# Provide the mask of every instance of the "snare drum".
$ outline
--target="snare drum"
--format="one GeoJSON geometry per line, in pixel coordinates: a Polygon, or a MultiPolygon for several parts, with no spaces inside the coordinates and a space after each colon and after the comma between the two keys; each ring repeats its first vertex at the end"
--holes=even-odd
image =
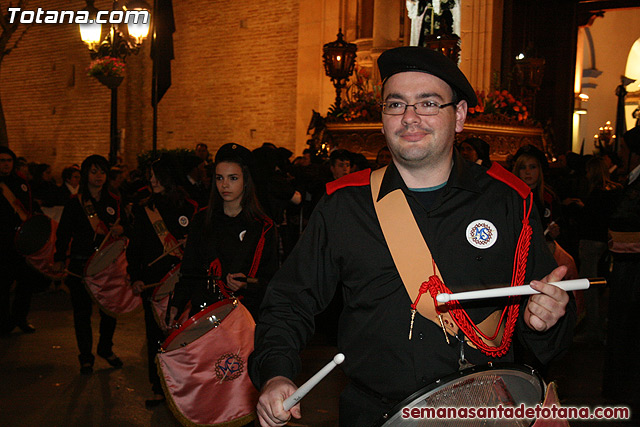
{"type": "Polygon", "coordinates": [[[255,407],[257,403],[258,393],[248,376],[248,358],[253,350],[253,344],[255,324],[249,312],[237,299],[226,299],[213,304],[190,318],[162,344],[162,352],[157,355],[156,361],[165,394],[170,401],[169,406],[178,420],[186,420],[188,425],[226,426],[231,425],[243,425],[255,419],[255,407]]]}
{"type": "Polygon", "coordinates": [[[179,275],[181,264],[178,264],[171,269],[162,279],[160,282],[161,284],[154,288],[150,301],[156,323],[162,330],[166,330],[167,326],[165,322],[170,296],[174,289],[176,284],[179,280],[179,275]]]}
{"type": "Polygon", "coordinates": [[[24,256],[32,255],[38,252],[45,247],[51,236],[52,232],[52,222],[50,218],[45,215],[37,214],[26,220],[18,229],[15,236],[15,247],[17,252],[24,256]]]}
{"type": "Polygon", "coordinates": [[[107,268],[116,262],[121,255],[125,253],[128,242],[127,238],[120,238],[106,245],[101,249],[93,254],[89,259],[85,267],[84,276],[94,276],[107,268]]]}
{"type": "Polygon", "coordinates": [[[50,270],[54,262],[56,231],[58,223],[47,216],[43,215],[35,215],[26,221],[19,229],[17,233],[15,242],[17,251],[23,255],[27,264],[35,269],[45,276],[53,280],[59,280],[64,277],[64,273],[55,273],[50,270]]]}
{"type": "Polygon", "coordinates": [[[498,418],[488,419],[475,418],[471,419],[434,418],[421,415],[417,418],[410,417],[412,413],[417,415],[427,411],[420,408],[435,410],[439,408],[486,408],[499,406],[516,408],[522,404],[529,409],[543,403],[546,387],[540,375],[533,368],[506,363],[472,367],[461,371],[437,381],[413,394],[395,407],[379,421],[378,426],[481,426],[486,427],[509,426],[530,426],[534,420],[525,418],[517,419],[498,418]]]}
{"type": "Polygon", "coordinates": [[[127,238],[120,238],[105,246],[89,259],[85,267],[84,282],[89,293],[104,312],[112,316],[117,316],[131,313],[137,311],[141,306],[142,300],[139,295],[134,294],[128,280],[127,268],[126,249],[128,242],[127,238]]]}

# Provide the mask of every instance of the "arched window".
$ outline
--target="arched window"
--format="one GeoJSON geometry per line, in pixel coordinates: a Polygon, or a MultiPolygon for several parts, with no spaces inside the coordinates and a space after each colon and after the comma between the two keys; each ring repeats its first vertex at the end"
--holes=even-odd
{"type": "Polygon", "coordinates": [[[636,81],[626,86],[627,94],[625,101],[625,113],[627,129],[639,124],[640,124],[640,38],[633,43],[628,55],[625,71],[625,76],[636,81]]]}

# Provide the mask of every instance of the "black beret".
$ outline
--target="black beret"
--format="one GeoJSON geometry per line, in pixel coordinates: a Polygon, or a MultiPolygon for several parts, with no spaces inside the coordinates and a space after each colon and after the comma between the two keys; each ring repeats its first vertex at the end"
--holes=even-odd
{"type": "Polygon", "coordinates": [[[527,154],[534,157],[538,160],[542,167],[546,169],[549,165],[545,154],[540,149],[533,145],[527,144],[519,148],[514,156],[513,160],[514,164],[518,158],[523,154],[527,154]]]}
{"type": "Polygon", "coordinates": [[[14,165],[17,160],[16,154],[9,148],[6,146],[4,146],[0,145],[0,154],[7,154],[11,156],[13,160],[14,163],[14,165]]]}
{"type": "Polygon", "coordinates": [[[229,161],[239,163],[248,166],[252,166],[253,162],[253,157],[252,152],[248,149],[238,144],[232,143],[227,143],[219,148],[216,154],[215,159],[215,164],[225,161],[229,161]]]}
{"type": "Polygon", "coordinates": [[[388,50],[382,53],[378,59],[378,65],[383,85],[388,78],[397,73],[414,71],[427,73],[435,76],[441,79],[447,83],[460,95],[462,99],[466,100],[470,108],[477,106],[477,97],[475,91],[465,76],[453,61],[438,51],[426,47],[410,46],[404,46],[388,50]]]}
{"type": "Polygon", "coordinates": [[[640,155],[640,126],[636,126],[623,134],[624,141],[631,152],[635,153],[640,155]]]}

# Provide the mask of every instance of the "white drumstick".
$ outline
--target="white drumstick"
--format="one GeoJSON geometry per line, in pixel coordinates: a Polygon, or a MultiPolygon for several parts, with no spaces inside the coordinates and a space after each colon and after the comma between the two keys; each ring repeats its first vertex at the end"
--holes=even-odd
{"type": "MultiPolygon", "coordinates": [[[[531,295],[540,293],[529,285],[522,285],[524,286],[506,287],[448,294],[442,293],[437,295],[436,300],[441,303],[446,303],[455,300],[462,300],[481,299],[512,296],[523,295],[531,295]]],[[[587,289],[592,285],[598,285],[607,284],[604,278],[584,279],[571,280],[554,282],[548,282],[566,291],[581,290],[587,289]]]]}
{"type": "Polygon", "coordinates": [[[296,404],[314,387],[327,375],[339,364],[340,364],[344,361],[345,357],[342,353],[339,353],[334,356],[333,360],[326,365],[307,381],[283,402],[285,412],[289,410],[296,404]]]}

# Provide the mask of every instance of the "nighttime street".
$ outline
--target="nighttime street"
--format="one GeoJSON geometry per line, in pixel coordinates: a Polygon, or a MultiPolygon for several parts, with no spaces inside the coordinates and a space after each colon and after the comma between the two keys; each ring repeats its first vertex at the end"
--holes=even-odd
{"type": "MultiPolygon", "coordinates": [[[[149,410],[145,408],[144,401],[152,396],[144,363],[146,355],[143,312],[119,319],[114,338],[114,351],[124,362],[124,368],[114,369],[103,359],[96,357],[93,375],[80,375],[73,326],[71,306],[68,294],[61,290],[41,292],[35,295],[29,320],[38,330],[32,334],[24,334],[17,327],[9,337],[3,337],[0,342],[0,373],[3,385],[0,389],[0,425],[17,427],[24,426],[160,426],[167,427],[180,425],[165,404],[149,410]]],[[[342,372],[336,369],[306,397],[303,403],[303,421],[289,425],[312,426],[331,426],[337,424],[337,408],[338,394],[345,381],[342,372]]],[[[336,349],[325,345],[314,345],[305,352],[305,372],[301,375],[303,381],[331,360],[336,349]]],[[[94,329],[94,351],[99,319],[95,305],[92,322],[94,329]]]]}
{"type": "MultiPolygon", "coordinates": [[[[144,364],[145,346],[142,311],[119,320],[114,339],[114,351],[125,362],[122,369],[111,368],[104,360],[97,358],[92,376],[80,375],[77,359],[77,350],[73,332],[72,312],[68,294],[60,290],[39,292],[34,297],[30,321],[38,330],[32,334],[25,334],[18,329],[0,341],[0,373],[4,385],[0,390],[0,424],[13,427],[30,426],[180,426],[165,404],[150,410],[145,408],[144,401],[152,396],[144,364]]],[[[595,406],[604,404],[600,394],[603,346],[574,343],[570,353],[550,369],[548,377],[556,379],[562,404],[566,406],[595,406]]],[[[290,426],[337,426],[338,395],[346,383],[344,374],[336,368],[302,402],[303,420],[289,422],[290,426]]],[[[330,360],[336,352],[335,348],[325,344],[325,338],[317,337],[303,354],[304,371],[296,383],[300,385],[330,360]]],[[[571,422],[571,426],[630,426],[635,424],[616,422],[571,422]]],[[[97,311],[94,306],[93,324],[95,339],[98,320],[97,311]]]]}

